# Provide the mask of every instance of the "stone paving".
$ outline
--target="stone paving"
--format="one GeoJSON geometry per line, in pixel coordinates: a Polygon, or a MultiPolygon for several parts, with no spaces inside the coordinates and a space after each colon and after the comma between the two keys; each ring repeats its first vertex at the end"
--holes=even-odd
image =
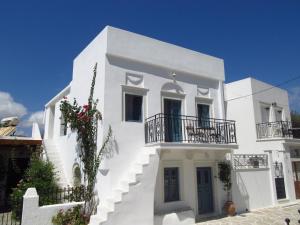
{"type": "Polygon", "coordinates": [[[197,225],[285,225],[285,219],[288,218],[291,220],[290,225],[294,225],[299,224],[297,220],[300,220],[300,215],[297,210],[300,209],[300,203],[295,203],[297,204],[293,204],[287,205],[274,207],[265,209],[257,210],[250,212],[237,215],[233,217],[211,218],[208,220],[197,223],[197,225]]]}

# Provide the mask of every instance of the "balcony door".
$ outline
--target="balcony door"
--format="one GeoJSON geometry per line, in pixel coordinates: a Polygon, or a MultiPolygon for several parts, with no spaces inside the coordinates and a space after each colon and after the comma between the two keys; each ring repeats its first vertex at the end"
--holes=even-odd
{"type": "Polygon", "coordinates": [[[165,124],[165,141],[168,142],[177,142],[182,141],[182,133],[181,116],[180,118],[181,112],[181,102],[180,100],[168,99],[164,99],[164,104],[165,124]]]}

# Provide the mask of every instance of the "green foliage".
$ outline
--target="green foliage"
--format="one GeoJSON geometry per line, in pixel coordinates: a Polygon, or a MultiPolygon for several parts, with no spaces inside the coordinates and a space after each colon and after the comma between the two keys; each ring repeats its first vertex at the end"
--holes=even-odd
{"type": "Polygon", "coordinates": [[[57,215],[52,218],[52,223],[55,225],[87,225],[89,221],[88,216],[84,214],[82,209],[81,206],[76,206],[76,207],[69,209],[65,211],[64,210],[60,210],[57,215]]]}
{"type": "Polygon", "coordinates": [[[229,201],[229,196],[232,185],[231,178],[231,169],[232,171],[231,165],[229,161],[223,161],[218,163],[219,173],[219,178],[222,183],[223,183],[223,187],[224,191],[226,191],[228,196],[227,196],[229,201]]]}
{"type": "Polygon", "coordinates": [[[71,104],[65,96],[64,100],[61,103],[60,108],[61,112],[66,124],[70,127],[72,131],[77,131],[77,142],[79,146],[79,157],[83,164],[84,183],[85,182],[87,191],[85,196],[86,210],[90,216],[95,209],[94,194],[94,190],[96,179],[97,174],[99,167],[101,161],[105,150],[110,140],[112,133],[110,126],[108,132],[108,133],[99,151],[98,152],[97,145],[97,129],[98,121],[103,119],[101,113],[97,110],[97,106],[98,100],[93,100],[94,89],[96,78],[97,63],[94,68],[94,72],[91,86],[90,90],[90,94],[86,105],[80,106],[75,98],[71,104]]]}
{"type": "Polygon", "coordinates": [[[28,188],[35,187],[38,193],[39,193],[40,203],[44,205],[56,203],[54,199],[50,199],[47,194],[43,194],[46,190],[58,188],[56,175],[54,171],[54,168],[51,162],[41,160],[37,156],[33,156],[31,159],[29,167],[28,167],[22,180],[20,180],[16,188],[13,188],[13,191],[10,197],[12,204],[12,208],[15,218],[19,218],[20,214],[20,203],[24,194],[28,188]]]}
{"type": "Polygon", "coordinates": [[[296,112],[298,111],[292,110],[291,113],[291,121],[294,123],[300,123],[300,113],[296,112]]]}

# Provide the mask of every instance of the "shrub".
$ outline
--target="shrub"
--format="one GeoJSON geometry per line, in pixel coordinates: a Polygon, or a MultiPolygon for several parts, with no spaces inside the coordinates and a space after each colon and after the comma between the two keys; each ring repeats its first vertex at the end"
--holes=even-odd
{"type": "Polygon", "coordinates": [[[29,166],[25,172],[23,179],[19,181],[16,188],[13,188],[13,192],[10,196],[12,204],[12,208],[13,214],[17,220],[21,216],[20,208],[21,210],[20,204],[20,200],[21,202],[23,196],[28,188],[35,187],[39,195],[40,200],[40,204],[44,205],[56,203],[54,199],[49,198],[46,194],[45,190],[53,189],[57,189],[58,187],[56,175],[54,171],[54,165],[50,162],[41,160],[36,156],[32,156],[29,166]]]}
{"type": "Polygon", "coordinates": [[[52,223],[55,225],[87,225],[89,221],[89,217],[82,212],[82,210],[81,206],[76,206],[76,207],[69,209],[65,211],[61,209],[58,213],[57,215],[52,218],[52,223]]]}
{"type": "Polygon", "coordinates": [[[220,180],[223,184],[223,190],[227,192],[227,199],[229,202],[230,196],[230,191],[232,186],[231,179],[231,165],[229,161],[223,161],[218,163],[219,171],[219,178],[220,180]]]}

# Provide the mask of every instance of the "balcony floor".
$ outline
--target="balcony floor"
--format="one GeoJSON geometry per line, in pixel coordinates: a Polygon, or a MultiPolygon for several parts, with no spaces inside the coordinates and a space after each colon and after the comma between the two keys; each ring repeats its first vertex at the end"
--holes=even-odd
{"type": "Polygon", "coordinates": [[[236,149],[238,148],[238,144],[226,144],[206,143],[192,143],[172,142],[159,142],[157,143],[151,143],[144,145],[147,147],[156,147],[160,149],[169,149],[188,150],[209,150],[207,149],[216,150],[225,150],[227,151],[232,149],[236,149]]]}

